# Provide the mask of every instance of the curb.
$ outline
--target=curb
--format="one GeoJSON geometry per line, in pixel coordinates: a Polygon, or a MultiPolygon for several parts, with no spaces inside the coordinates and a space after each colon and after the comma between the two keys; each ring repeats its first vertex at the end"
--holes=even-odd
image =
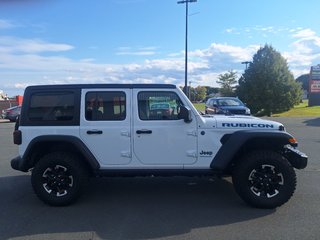
{"type": "Polygon", "coordinates": [[[0,123],[6,123],[11,122],[7,119],[0,119],[0,123]]]}

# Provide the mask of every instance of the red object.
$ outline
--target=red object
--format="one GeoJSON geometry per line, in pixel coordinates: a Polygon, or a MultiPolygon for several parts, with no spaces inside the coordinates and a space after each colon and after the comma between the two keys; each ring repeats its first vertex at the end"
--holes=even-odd
{"type": "Polygon", "coordinates": [[[23,100],[23,96],[18,95],[17,97],[16,95],[16,99],[17,105],[22,105],[23,100]]]}

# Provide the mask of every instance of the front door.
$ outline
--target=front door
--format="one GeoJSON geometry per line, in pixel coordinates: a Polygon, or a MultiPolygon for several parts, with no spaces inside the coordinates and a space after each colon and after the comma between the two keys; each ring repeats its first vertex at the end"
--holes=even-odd
{"type": "Polygon", "coordinates": [[[110,167],[113,165],[119,165],[130,164],[132,155],[131,148],[131,134],[130,130],[131,118],[131,110],[129,106],[131,95],[131,90],[115,89],[84,89],[82,92],[81,106],[84,106],[81,110],[81,120],[80,135],[82,140],[94,155],[102,167],[110,167]]]}
{"type": "Polygon", "coordinates": [[[180,106],[184,104],[179,97],[174,91],[133,90],[133,104],[138,108],[134,113],[134,121],[132,134],[134,138],[134,154],[140,163],[147,165],[157,166],[166,168],[175,167],[183,168],[183,164],[191,164],[197,161],[197,125],[194,115],[192,122],[188,123],[179,118],[179,112],[180,106]]]}

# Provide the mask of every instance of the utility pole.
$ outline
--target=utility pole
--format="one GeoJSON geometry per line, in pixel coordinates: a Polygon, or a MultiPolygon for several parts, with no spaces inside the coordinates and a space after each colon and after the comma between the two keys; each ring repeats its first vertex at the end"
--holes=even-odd
{"type": "Polygon", "coordinates": [[[187,97],[189,95],[188,92],[188,75],[187,77],[188,71],[188,3],[197,2],[197,0],[182,0],[177,2],[179,4],[186,4],[186,16],[185,14],[186,21],[185,38],[185,82],[184,91],[187,97]]]}

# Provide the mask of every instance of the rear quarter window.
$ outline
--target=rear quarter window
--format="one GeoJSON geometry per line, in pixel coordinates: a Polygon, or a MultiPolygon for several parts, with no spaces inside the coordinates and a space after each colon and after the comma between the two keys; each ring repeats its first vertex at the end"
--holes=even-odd
{"type": "Polygon", "coordinates": [[[65,90],[66,91],[61,90],[57,91],[41,91],[30,93],[28,99],[23,107],[22,122],[28,125],[74,125],[78,124],[79,120],[79,109],[77,97],[77,92],[70,90],[71,91],[65,90]]]}

